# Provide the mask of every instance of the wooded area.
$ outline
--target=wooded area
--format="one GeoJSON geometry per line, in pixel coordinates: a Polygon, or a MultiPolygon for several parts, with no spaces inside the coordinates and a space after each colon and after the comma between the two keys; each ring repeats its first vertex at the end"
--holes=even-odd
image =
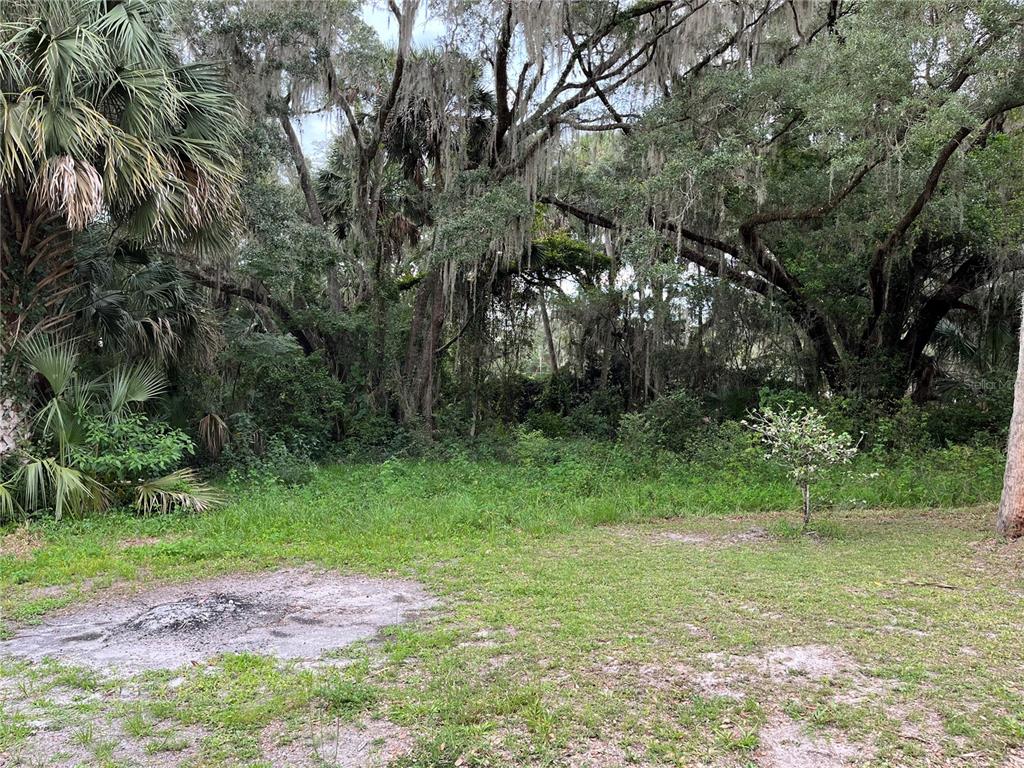
{"type": "Polygon", "coordinates": [[[613,437],[622,417],[666,398],[684,398],[712,421],[741,417],[766,389],[823,401],[872,444],[905,438],[879,435],[878,420],[932,413],[934,444],[1005,436],[1015,344],[1022,222],[1021,9],[1017,3],[693,2],[390,3],[367,14],[358,2],[93,2],[6,2],[0,49],[3,94],[3,327],[9,442],[28,405],[47,397],[23,350],[73,337],[81,376],[102,375],[116,363],[168,376],[156,413],[199,443],[202,461],[262,452],[269,443],[313,459],[344,452],[386,454],[398,444],[471,439],[520,422],[551,436],[613,437]]]}

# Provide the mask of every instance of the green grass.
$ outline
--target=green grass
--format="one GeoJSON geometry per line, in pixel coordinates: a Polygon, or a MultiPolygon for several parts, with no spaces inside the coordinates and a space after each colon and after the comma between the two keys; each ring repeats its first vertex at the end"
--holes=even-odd
{"type": "MultiPolygon", "coordinates": [[[[323,470],[313,483],[298,489],[265,488],[234,492],[234,502],[207,516],[172,515],[144,518],[116,514],[86,520],[36,524],[48,545],[28,559],[1,558],[0,586],[23,597],[0,604],[9,619],[22,622],[66,603],[70,595],[15,589],[22,586],[63,585],[102,587],[118,579],[181,577],[240,568],[259,568],[283,559],[316,560],[330,565],[380,571],[408,568],[419,563],[522,538],[568,532],[581,527],[658,518],[797,509],[800,497],[782,473],[764,465],[756,451],[711,464],[633,464],[616,456],[613,445],[568,450],[559,462],[543,467],[526,467],[490,462],[420,462],[391,460],[382,464],[342,465],[323,470]],[[118,542],[151,537],[162,539],[154,545],[124,548],[118,542]]],[[[1002,460],[997,450],[959,448],[918,457],[862,457],[853,465],[827,474],[816,490],[816,500],[840,508],[957,507],[995,501],[1001,484],[1002,460]]]]}
{"type": "Polygon", "coordinates": [[[969,754],[972,765],[996,765],[1024,745],[1024,693],[1017,683],[1024,660],[1021,548],[1000,543],[989,532],[1001,469],[998,452],[963,449],[914,458],[861,459],[846,473],[827,476],[818,491],[825,502],[809,535],[796,530],[798,498],[783,477],[748,456],[704,467],[670,462],[654,469],[590,449],[567,450],[556,464],[531,467],[464,461],[337,466],[323,471],[307,488],[242,491],[229,505],[205,516],[124,517],[32,524],[44,546],[25,556],[0,558],[0,603],[11,626],[121,581],[145,583],[308,561],[345,570],[416,577],[443,599],[434,617],[385,631],[383,641],[346,648],[347,667],[311,669],[250,654],[226,655],[207,665],[120,682],[64,666],[0,662],[0,688],[19,709],[0,712],[0,757],[31,742],[30,722],[60,710],[68,750],[89,748],[92,763],[118,759],[105,748],[113,731],[145,753],[178,754],[183,765],[266,765],[267,733],[314,746],[351,724],[384,719],[412,735],[402,766],[500,766],[577,764],[748,765],[761,760],[767,728],[787,717],[811,737],[863,746],[865,764],[936,765],[969,754]],[[764,675],[763,655],[773,649],[819,645],[848,661],[831,676],[764,675]],[[135,693],[119,704],[124,685],[135,693]]]}

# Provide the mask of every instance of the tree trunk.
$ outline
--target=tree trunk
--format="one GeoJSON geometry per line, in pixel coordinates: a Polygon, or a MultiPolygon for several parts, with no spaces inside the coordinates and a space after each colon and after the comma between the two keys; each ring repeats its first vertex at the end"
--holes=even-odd
{"type": "Polygon", "coordinates": [[[811,511],[810,492],[809,483],[805,482],[801,485],[803,501],[803,529],[806,529],[810,521],[811,511]]]}
{"type": "Polygon", "coordinates": [[[1019,333],[1018,365],[1014,389],[1013,407],[1007,449],[1007,460],[997,522],[997,531],[1010,538],[1018,538],[1024,534],[1024,320],[1022,320],[1019,333]]]}
{"type": "Polygon", "coordinates": [[[556,348],[551,328],[550,319],[547,309],[543,290],[541,290],[538,299],[543,328],[547,345],[552,375],[557,377],[559,373],[559,368],[556,348]]]}
{"type": "Polygon", "coordinates": [[[421,368],[420,414],[427,429],[433,430],[433,407],[438,388],[437,369],[439,363],[437,354],[444,322],[445,305],[444,281],[439,274],[435,280],[431,308],[431,317],[424,344],[421,368]]]}

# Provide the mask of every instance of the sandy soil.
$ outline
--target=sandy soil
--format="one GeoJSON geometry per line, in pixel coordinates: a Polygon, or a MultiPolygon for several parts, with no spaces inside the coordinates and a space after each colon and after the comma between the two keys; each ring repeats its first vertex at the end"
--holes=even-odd
{"type": "Polygon", "coordinates": [[[193,583],[157,586],[131,595],[102,598],[67,609],[46,618],[41,624],[22,628],[9,640],[0,642],[0,654],[35,660],[50,656],[64,663],[104,668],[126,675],[149,669],[175,668],[227,652],[255,652],[293,659],[315,660],[327,652],[374,636],[381,628],[406,621],[436,604],[436,600],[415,582],[339,575],[331,572],[302,568],[252,574],[230,575],[193,583]]]}

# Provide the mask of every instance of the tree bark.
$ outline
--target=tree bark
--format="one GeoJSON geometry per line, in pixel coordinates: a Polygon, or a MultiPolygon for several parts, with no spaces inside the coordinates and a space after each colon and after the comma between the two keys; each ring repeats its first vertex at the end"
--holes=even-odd
{"type": "Polygon", "coordinates": [[[1024,321],[1022,321],[1019,333],[1018,365],[1014,389],[1013,407],[1007,449],[1007,459],[1002,492],[996,525],[998,532],[1010,538],[1018,538],[1024,535],[1024,321]]]}

